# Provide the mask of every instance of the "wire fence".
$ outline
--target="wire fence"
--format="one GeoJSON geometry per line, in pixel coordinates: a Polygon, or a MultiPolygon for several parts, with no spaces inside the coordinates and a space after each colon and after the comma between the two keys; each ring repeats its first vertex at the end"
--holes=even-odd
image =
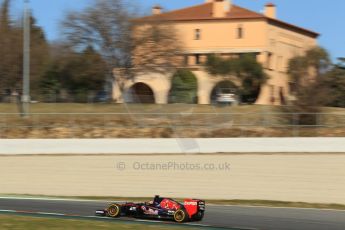
{"type": "Polygon", "coordinates": [[[229,113],[196,113],[192,112],[180,113],[127,113],[31,113],[29,117],[23,118],[17,113],[0,113],[0,138],[161,138],[232,137],[345,137],[345,113],[229,113]]]}
{"type": "MultiPolygon", "coordinates": [[[[64,92],[59,93],[43,94],[43,93],[31,95],[31,99],[33,102],[48,103],[102,103],[111,102],[111,97],[107,92],[103,91],[98,91],[76,92],[64,92]]],[[[6,92],[0,89],[0,103],[19,103],[21,99],[21,93],[19,90],[14,92],[6,92]]]]}

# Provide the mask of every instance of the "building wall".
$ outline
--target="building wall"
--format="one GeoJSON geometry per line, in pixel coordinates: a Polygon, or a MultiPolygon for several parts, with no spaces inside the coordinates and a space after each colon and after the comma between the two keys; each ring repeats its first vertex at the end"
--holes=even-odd
{"type": "Polygon", "coordinates": [[[118,103],[122,103],[125,101],[126,95],[131,87],[137,83],[143,83],[147,85],[147,86],[151,88],[154,94],[155,102],[157,104],[168,104],[168,99],[169,93],[171,86],[171,78],[174,73],[167,72],[165,73],[153,73],[139,74],[133,79],[125,81],[123,89],[120,89],[116,81],[113,84],[113,99],[118,103]]]}
{"type": "Polygon", "coordinates": [[[314,38],[300,33],[271,24],[267,24],[267,32],[266,47],[265,51],[262,55],[263,57],[261,62],[264,66],[269,77],[267,83],[263,86],[259,97],[256,104],[274,104],[278,105],[282,104],[281,97],[282,92],[286,100],[291,99],[289,84],[288,65],[290,59],[296,56],[303,55],[309,49],[317,45],[317,40],[314,38]]]}
{"type": "Polygon", "coordinates": [[[197,21],[177,22],[175,26],[184,48],[184,52],[189,53],[230,53],[238,51],[253,50],[260,50],[264,48],[266,44],[266,26],[264,21],[244,20],[233,21],[225,20],[214,20],[210,21],[197,21]],[[237,35],[237,31],[240,26],[243,30],[243,38],[239,39],[237,35]],[[200,40],[195,40],[195,30],[200,29],[200,40]]]}
{"type": "MultiPolygon", "coordinates": [[[[124,95],[116,83],[114,83],[113,88],[113,96],[114,100],[119,103],[123,103],[127,97],[126,94],[132,86],[133,86],[137,83],[143,83],[150,87],[154,94],[156,104],[167,104],[171,87],[171,80],[174,72],[169,72],[165,73],[149,73],[137,75],[135,79],[126,81],[124,88],[124,95]]],[[[224,81],[231,81],[238,86],[240,86],[240,82],[235,78],[230,76],[226,78],[219,76],[212,76],[204,70],[192,70],[191,72],[194,74],[198,83],[197,96],[198,94],[198,104],[211,104],[211,94],[213,90],[219,82],[224,81]]]]}

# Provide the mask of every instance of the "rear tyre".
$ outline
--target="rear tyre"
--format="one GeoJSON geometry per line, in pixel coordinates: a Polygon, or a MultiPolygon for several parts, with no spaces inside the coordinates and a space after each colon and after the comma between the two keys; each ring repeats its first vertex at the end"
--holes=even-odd
{"type": "Polygon", "coordinates": [[[204,216],[204,212],[203,211],[199,211],[198,213],[193,216],[193,220],[196,221],[201,221],[202,220],[204,216]]]}
{"type": "Polygon", "coordinates": [[[188,219],[188,215],[186,211],[182,209],[180,209],[176,211],[174,215],[174,221],[179,222],[177,223],[182,223],[187,221],[188,219]]]}
{"type": "Polygon", "coordinates": [[[109,216],[110,217],[115,218],[120,216],[121,212],[121,206],[117,204],[112,204],[108,207],[107,212],[109,216]]]}

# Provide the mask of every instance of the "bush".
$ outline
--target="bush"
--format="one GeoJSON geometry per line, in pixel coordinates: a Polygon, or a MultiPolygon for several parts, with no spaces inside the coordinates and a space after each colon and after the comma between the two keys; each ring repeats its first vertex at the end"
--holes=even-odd
{"type": "Polygon", "coordinates": [[[182,69],[183,70],[179,70],[173,75],[172,80],[172,86],[170,92],[170,102],[173,103],[197,103],[197,80],[195,76],[192,72],[188,70],[182,69]]]}
{"type": "Polygon", "coordinates": [[[209,55],[205,66],[208,72],[212,75],[216,76],[218,75],[226,77],[230,76],[234,76],[241,82],[241,86],[239,90],[239,94],[241,95],[241,101],[245,103],[254,103],[256,100],[260,92],[261,85],[265,83],[268,77],[265,72],[261,64],[257,62],[255,55],[251,54],[241,55],[239,58],[232,58],[226,59],[213,55],[209,55]]]}

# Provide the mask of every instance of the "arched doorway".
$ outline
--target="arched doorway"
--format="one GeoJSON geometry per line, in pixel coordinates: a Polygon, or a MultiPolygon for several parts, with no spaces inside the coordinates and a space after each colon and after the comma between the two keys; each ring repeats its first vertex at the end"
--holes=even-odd
{"type": "MultiPolygon", "coordinates": [[[[234,94],[234,99],[236,99],[238,103],[239,96],[238,93],[238,88],[232,81],[226,80],[224,81],[218,82],[213,89],[211,93],[211,103],[214,104],[218,102],[220,96],[223,95],[225,96],[223,97],[233,97],[234,94]]],[[[231,98],[227,98],[230,100],[231,100],[231,98]]]]}
{"type": "Polygon", "coordinates": [[[197,91],[198,85],[196,76],[190,71],[189,70],[185,70],[181,69],[183,70],[179,70],[173,75],[172,80],[170,93],[169,98],[169,102],[172,103],[182,103],[193,104],[198,103],[197,95],[197,91]]]}
{"type": "Polygon", "coordinates": [[[141,83],[136,83],[130,87],[126,94],[126,96],[125,101],[128,103],[138,103],[151,104],[155,103],[155,99],[153,90],[147,85],[147,84],[139,82],[141,83]]]}

